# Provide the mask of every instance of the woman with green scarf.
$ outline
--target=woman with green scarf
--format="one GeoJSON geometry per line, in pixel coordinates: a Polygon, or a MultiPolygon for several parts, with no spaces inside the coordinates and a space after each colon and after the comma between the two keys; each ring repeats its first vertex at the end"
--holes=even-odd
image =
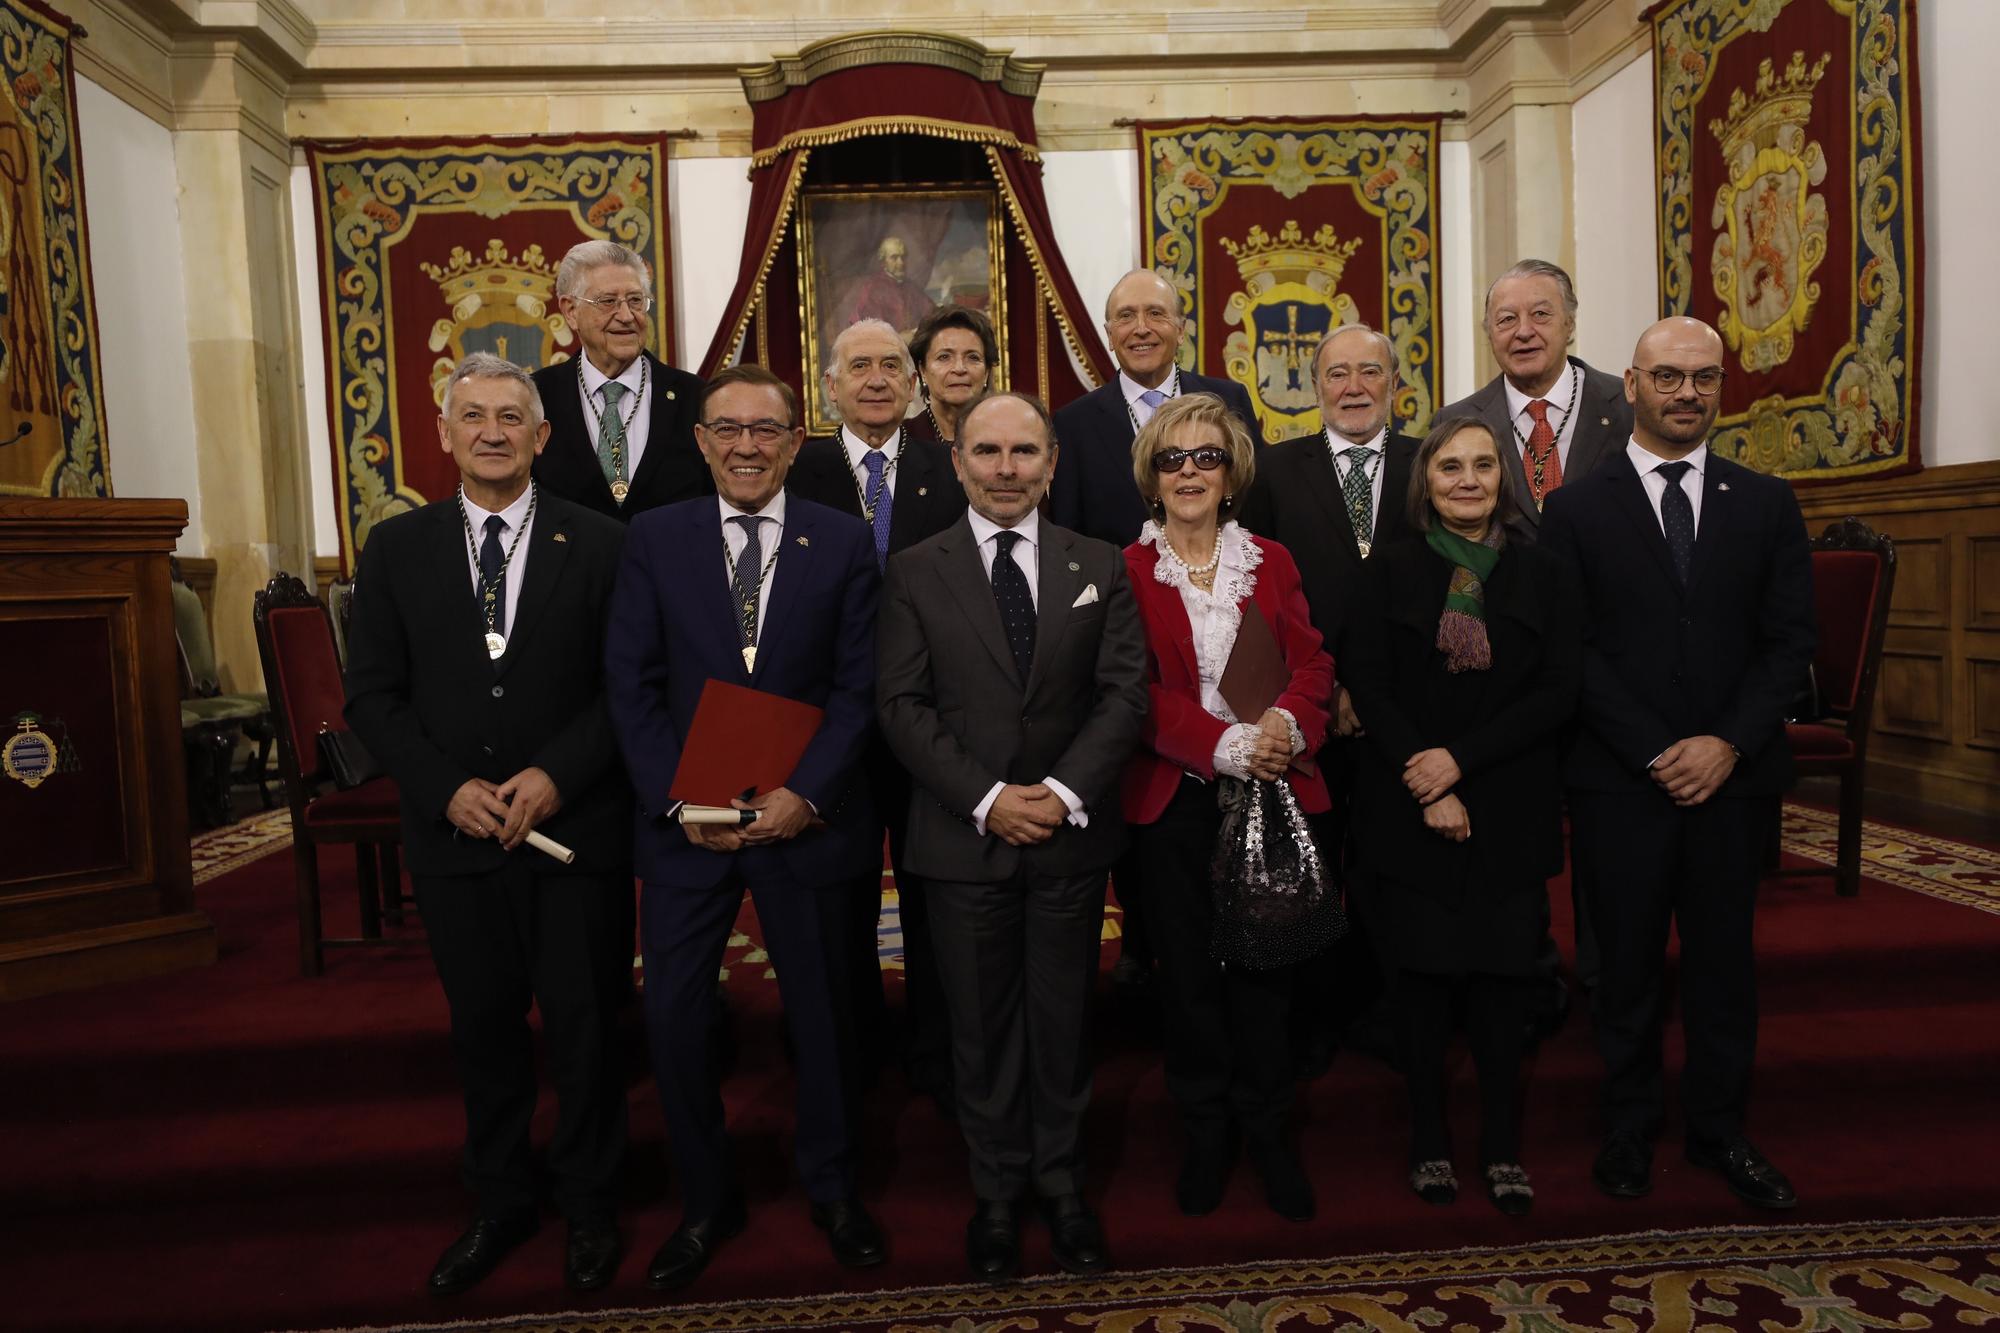
{"type": "Polygon", "coordinates": [[[1581,623],[1573,577],[1555,557],[1514,537],[1507,521],[1516,508],[1495,440],[1484,424],[1456,419],[1434,428],[1417,451],[1406,502],[1413,536],[1377,549],[1366,564],[1339,666],[1365,734],[1355,783],[1356,909],[1396,976],[1393,1000],[1412,1115],[1411,1185],[1428,1203],[1452,1203],[1458,1191],[1445,1111],[1446,1055],[1455,1013],[1461,1013],[1479,1081],[1481,1111],[1480,1178],[1496,1208],[1513,1216],[1529,1211],[1533,1192],[1520,1160],[1520,1078],[1536,962],[1548,912],[1546,882],[1563,868],[1559,740],[1576,710],[1581,675],[1581,623]]]}

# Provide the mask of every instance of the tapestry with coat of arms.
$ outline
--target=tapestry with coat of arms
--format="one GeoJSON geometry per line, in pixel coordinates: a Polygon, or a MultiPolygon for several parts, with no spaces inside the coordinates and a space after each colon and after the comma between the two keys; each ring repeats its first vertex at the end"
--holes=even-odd
{"type": "Polygon", "coordinates": [[[1335,325],[1360,322],[1385,332],[1395,347],[1400,383],[1391,409],[1400,429],[1421,434],[1438,404],[1442,380],[1439,327],[1437,118],[1342,118],[1146,122],[1138,126],[1142,260],[1178,290],[1187,325],[1179,361],[1182,369],[1242,383],[1256,405],[1265,444],[1322,430],[1310,359],[1320,339],[1335,325]]]}
{"type": "Polygon", "coordinates": [[[378,140],[306,145],[315,201],[330,410],[343,560],[349,570],[374,523],[452,493],[459,479],[452,458],[439,447],[436,425],[443,387],[462,356],[484,350],[533,370],[580,351],[555,299],[557,268],[568,248],[587,239],[613,239],[642,254],[653,270],[655,302],[649,348],[671,363],[672,288],[667,203],[667,143],[656,136],[554,136],[495,140],[378,140]]]}
{"type": "Polygon", "coordinates": [[[1723,334],[1727,377],[1710,446],[1724,457],[1794,481],[1839,479],[1912,470],[1919,466],[1917,411],[1922,235],[1914,0],[1664,0],[1653,8],[1662,312],[1700,317],[1723,334]]]}
{"type": "Polygon", "coordinates": [[[0,408],[0,494],[75,497],[110,495],[101,370],[86,231],[69,20],[33,0],[0,0],[0,408]]]}

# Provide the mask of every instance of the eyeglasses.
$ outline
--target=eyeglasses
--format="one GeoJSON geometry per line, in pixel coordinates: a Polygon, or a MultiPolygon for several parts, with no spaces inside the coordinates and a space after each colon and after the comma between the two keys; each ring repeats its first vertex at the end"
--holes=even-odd
{"type": "Polygon", "coordinates": [[[1691,378],[1697,395],[1712,396],[1718,392],[1726,376],[1726,371],[1718,367],[1709,367],[1690,372],[1674,367],[1661,366],[1646,370],[1658,392],[1665,394],[1677,392],[1685,380],[1691,378]]]}
{"type": "Polygon", "coordinates": [[[721,444],[733,444],[747,432],[757,445],[772,445],[790,434],[790,427],[772,419],[762,419],[752,422],[741,422],[730,419],[719,419],[701,423],[702,427],[721,444]]]}
{"type": "Polygon", "coordinates": [[[607,313],[622,311],[634,314],[645,314],[654,307],[654,299],[651,295],[630,294],[623,296],[593,297],[578,296],[575,300],[607,313]]]}
{"type": "Polygon", "coordinates": [[[1229,454],[1221,448],[1213,446],[1204,446],[1191,450],[1175,448],[1156,452],[1152,458],[1152,466],[1156,473],[1169,474],[1180,471],[1187,460],[1191,459],[1200,471],[1209,472],[1225,466],[1229,461],[1229,454]]]}

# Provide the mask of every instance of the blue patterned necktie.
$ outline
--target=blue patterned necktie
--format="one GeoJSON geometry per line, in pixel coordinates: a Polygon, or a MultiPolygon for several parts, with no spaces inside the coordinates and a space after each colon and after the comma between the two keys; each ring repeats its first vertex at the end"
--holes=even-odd
{"type": "Polygon", "coordinates": [[[1167,396],[1163,391],[1156,389],[1148,389],[1143,391],[1139,397],[1139,401],[1145,410],[1139,422],[1142,426],[1148,422],[1156,411],[1166,400],[1167,396]]]}
{"type": "Polygon", "coordinates": [[[867,496],[866,507],[872,524],[878,567],[885,567],[889,546],[893,497],[886,483],[886,460],[880,448],[870,448],[865,451],[863,461],[868,473],[867,496]]]}
{"type": "Polygon", "coordinates": [[[504,635],[506,631],[506,605],[504,575],[505,555],[501,545],[500,536],[505,527],[505,521],[499,514],[488,515],[484,523],[484,539],[478,552],[482,583],[482,599],[488,595],[492,596],[494,609],[491,632],[504,635]]]}
{"type": "Polygon", "coordinates": [[[1684,587],[1688,583],[1696,537],[1695,517],[1690,499],[1682,485],[1682,480],[1693,467],[1687,461],[1661,463],[1654,470],[1666,480],[1666,487],[1661,499],[1661,515],[1663,530],[1679,580],[1684,587]]]}
{"type": "Polygon", "coordinates": [[[746,539],[732,572],[732,585],[737,601],[740,647],[753,648],[757,641],[757,627],[763,555],[759,538],[760,516],[730,516],[729,521],[739,526],[746,539]]]}
{"type": "Polygon", "coordinates": [[[1023,685],[1028,681],[1032,664],[1036,626],[1035,604],[1026,577],[1012,557],[1013,548],[1021,539],[1020,533],[1003,529],[995,538],[996,552],[992,570],[993,589],[1007,639],[1023,685]]]}

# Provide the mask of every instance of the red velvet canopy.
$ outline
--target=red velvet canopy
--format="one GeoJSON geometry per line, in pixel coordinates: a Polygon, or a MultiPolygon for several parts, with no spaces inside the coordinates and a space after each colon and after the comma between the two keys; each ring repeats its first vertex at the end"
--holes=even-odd
{"type": "Polygon", "coordinates": [[[964,39],[928,33],[868,33],[820,41],[772,64],[741,71],[754,119],[751,205],[738,278],[701,368],[705,376],[742,359],[760,363],[797,386],[804,375],[797,210],[801,190],[816,185],[993,188],[1003,216],[1002,271],[1010,388],[1032,391],[1055,403],[1067,402],[1110,376],[1111,363],[1054,242],[1043,187],[1032,112],[1042,70],[964,39]]]}

